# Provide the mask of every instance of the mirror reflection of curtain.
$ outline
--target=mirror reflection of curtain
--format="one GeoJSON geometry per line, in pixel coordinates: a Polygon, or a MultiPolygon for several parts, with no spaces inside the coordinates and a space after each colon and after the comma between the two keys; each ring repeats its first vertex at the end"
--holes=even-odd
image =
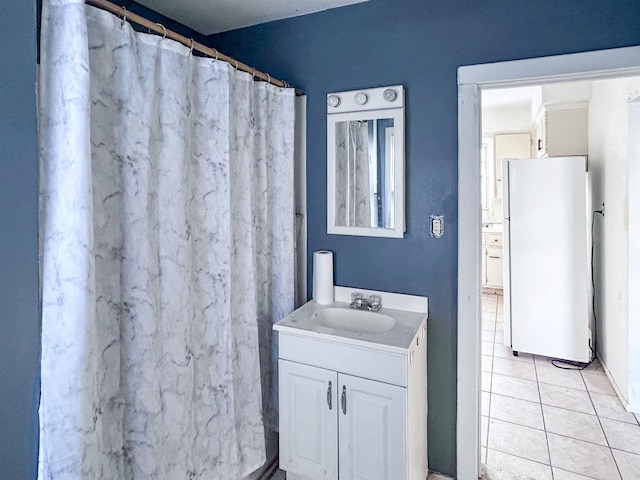
{"type": "Polygon", "coordinates": [[[368,123],[364,121],[352,121],[350,122],[337,122],[336,128],[336,224],[342,226],[351,226],[370,227],[372,218],[369,154],[368,123]]]}
{"type": "Polygon", "coordinates": [[[384,128],[384,167],[383,183],[384,185],[382,198],[384,203],[382,208],[383,216],[381,226],[385,228],[393,228],[395,224],[394,210],[395,188],[395,132],[392,119],[384,128]]]}

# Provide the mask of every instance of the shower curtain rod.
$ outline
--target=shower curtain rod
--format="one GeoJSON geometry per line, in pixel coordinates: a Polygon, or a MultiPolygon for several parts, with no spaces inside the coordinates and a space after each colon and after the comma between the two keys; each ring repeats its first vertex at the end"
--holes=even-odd
{"type": "MultiPolygon", "coordinates": [[[[272,77],[268,74],[260,71],[219,52],[215,49],[211,48],[166,28],[162,24],[153,22],[141,16],[127,10],[126,7],[116,5],[107,0],[85,0],[86,4],[96,7],[109,12],[125,20],[142,26],[166,38],[169,38],[180,43],[209,57],[224,61],[232,65],[235,69],[243,71],[274,85],[285,88],[294,88],[285,82],[272,77]]],[[[303,95],[302,91],[295,89],[296,95],[303,95]]]]}

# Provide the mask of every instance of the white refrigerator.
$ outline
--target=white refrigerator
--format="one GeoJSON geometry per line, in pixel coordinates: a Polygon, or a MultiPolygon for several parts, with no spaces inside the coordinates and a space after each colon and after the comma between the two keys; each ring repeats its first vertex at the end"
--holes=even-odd
{"type": "Polygon", "coordinates": [[[510,346],[514,352],[522,352],[581,362],[590,361],[592,341],[591,333],[590,204],[586,157],[554,157],[537,159],[503,159],[504,254],[504,301],[505,345],[510,346]]]}

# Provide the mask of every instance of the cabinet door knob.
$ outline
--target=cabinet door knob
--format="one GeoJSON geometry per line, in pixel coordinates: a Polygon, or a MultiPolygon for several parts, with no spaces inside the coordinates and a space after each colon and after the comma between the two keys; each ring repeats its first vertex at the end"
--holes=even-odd
{"type": "Polygon", "coordinates": [[[341,403],[343,414],[346,415],[347,404],[346,393],[346,387],[344,384],[343,387],[341,397],[341,403]]]}
{"type": "Polygon", "coordinates": [[[327,403],[330,410],[332,409],[332,382],[330,381],[328,385],[327,394],[327,403]]]}

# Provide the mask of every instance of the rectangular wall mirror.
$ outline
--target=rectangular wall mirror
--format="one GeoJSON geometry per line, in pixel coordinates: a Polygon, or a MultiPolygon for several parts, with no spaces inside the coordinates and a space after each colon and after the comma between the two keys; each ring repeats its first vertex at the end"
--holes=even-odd
{"type": "Polygon", "coordinates": [[[404,91],[402,85],[345,92],[327,94],[328,115],[327,131],[328,199],[327,204],[328,234],[335,234],[402,238],[405,230],[404,157],[404,91]]]}

